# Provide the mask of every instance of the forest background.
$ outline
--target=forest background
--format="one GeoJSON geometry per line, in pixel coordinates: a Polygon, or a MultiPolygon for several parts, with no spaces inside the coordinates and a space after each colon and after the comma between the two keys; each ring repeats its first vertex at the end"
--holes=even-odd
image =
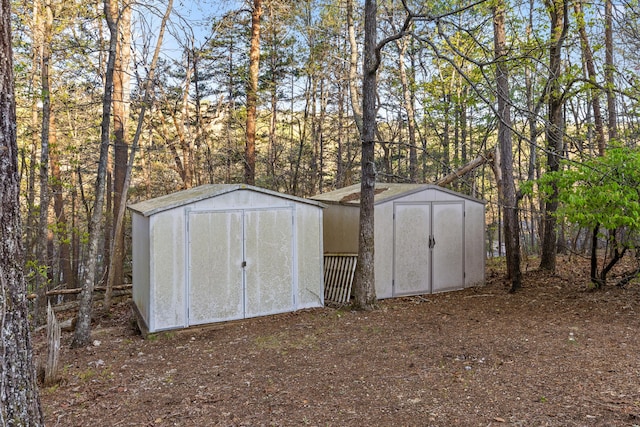
{"type": "MultiPolygon", "coordinates": [[[[206,183],[247,183],[303,197],[360,182],[363,118],[364,3],[352,0],[292,1],[282,0],[220,1],[179,4],[156,2],[42,0],[12,2],[20,177],[28,285],[34,299],[34,318],[42,320],[47,292],[62,302],[65,289],[80,289],[89,296],[96,284],[106,286],[106,307],[113,288],[131,281],[129,230],[123,205],[206,183]]],[[[377,182],[446,183],[452,189],[487,201],[487,256],[509,255],[510,237],[517,237],[517,253],[540,256],[541,267],[554,270],[557,250],[585,253],[606,246],[608,257],[592,274],[595,283],[604,284],[608,263],[634,247],[634,232],[638,227],[638,123],[640,8],[635,2],[546,0],[455,2],[382,0],[377,3],[377,67],[373,168],[377,182]],[[513,215],[511,227],[502,220],[513,215]]]]}

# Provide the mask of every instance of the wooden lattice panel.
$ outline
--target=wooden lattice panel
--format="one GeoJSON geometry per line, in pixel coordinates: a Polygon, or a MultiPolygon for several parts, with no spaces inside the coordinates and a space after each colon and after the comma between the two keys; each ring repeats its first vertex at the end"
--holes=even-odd
{"type": "Polygon", "coordinates": [[[350,299],[353,279],[357,261],[357,254],[324,254],[324,298],[326,302],[330,302],[342,304],[348,303],[350,299]]]}

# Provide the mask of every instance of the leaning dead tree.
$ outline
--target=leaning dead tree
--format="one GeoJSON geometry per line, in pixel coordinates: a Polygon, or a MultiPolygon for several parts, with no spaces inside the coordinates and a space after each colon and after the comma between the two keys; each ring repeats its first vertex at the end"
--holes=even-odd
{"type": "Polygon", "coordinates": [[[452,172],[440,179],[433,183],[439,186],[443,186],[447,185],[460,178],[464,175],[481,166],[494,160],[494,154],[493,150],[488,152],[479,154],[475,159],[452,172]]]}

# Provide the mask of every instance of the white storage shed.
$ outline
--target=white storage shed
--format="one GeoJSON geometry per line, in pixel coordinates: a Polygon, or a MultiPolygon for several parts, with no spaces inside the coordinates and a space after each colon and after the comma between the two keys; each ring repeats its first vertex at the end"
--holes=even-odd
{"type": "MultiPolygon", "coordinates": [[[[377,183],[374,202],[375,276],[376,296],[381,299],[400,296],[424,294],[460,289],[484,283],[485,279],[485,202],[435,185],[416,184],[377,183]]],[[[356,255],[358,251],[360,183],[312,197],[328,206],[324,212],[324,245],[325,255],[351,253],[356,255]]]]}
{"type": "Polygon", "coordinates": [[[147,333],[211,323],[293,311],[300,309],[323,306],[323,259],[322,230],[323,204],[248,185],[211,184],[189,189],[127,206],[132,213],[133,300],[141,329],[147,333]]]}

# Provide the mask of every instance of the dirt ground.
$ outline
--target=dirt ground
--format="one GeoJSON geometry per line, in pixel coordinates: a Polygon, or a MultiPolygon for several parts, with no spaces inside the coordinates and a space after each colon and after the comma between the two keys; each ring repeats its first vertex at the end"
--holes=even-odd
{"type": "MultiPolygon", "coordinates": [[[[377,311],[356,313],[346,308],[326,308],[220,324],[205,328],[157,334],[144,341],[135,331],[131,310],[125,302],[115,308],[110,316],[97,319],[93,327],[94,346],[70,350],[71,332],[63,333],[61,384],[40,390],[48,426],[545,426],[640,426],[640,284],[636,281],[623,288],[611,286],[599,291],[589,291],[585,260],[561,258],[556,275],[543,274],[529,267],[522,291],[511,295],[498,266],[487,265],[487,286],[448,293],[380,301],[377,311]]],[[[44,332],[34,335],[36,357],[45,357],[44,332]]]]}

